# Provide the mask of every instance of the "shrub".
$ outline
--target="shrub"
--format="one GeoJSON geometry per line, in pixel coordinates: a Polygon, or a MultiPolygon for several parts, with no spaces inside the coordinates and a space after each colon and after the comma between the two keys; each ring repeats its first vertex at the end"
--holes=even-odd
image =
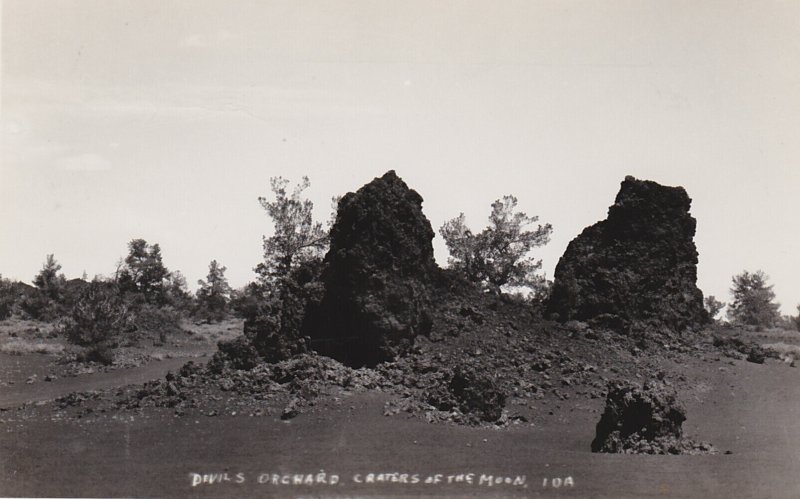
{"type": "Polygon", "coordinates": [[[34,292],[23,297],[19,304],[20,308],[24,315],[31,319],[43,321],[47,322],[54,321],[63,315],[64,311],[62,306],[51,298],[43,291],[36,289],[34,292]]]}
{"type": "Polygon", "coordinates": [[[131,319],[128,309],[116,288],[105,283],[97,282],[91,282],[81,294],[77,302],[70,311],[62,326],[64,332],[68,340],[72,343],[85,348],[85,353],[80,357],[87,361],[96,361],[109,365],[113,360],[112,349],[117,346],[118,338],[128,327],[131,319]]]}
{"type": "Polygon", "coordinates": [[[308,308],[320,302],[324,291],[319,278],[322,262],[310,260],[293,269],[290,274],[276,281],[275,285],[269,287],[265,293],[264,301],[259,304],[253,316],[245,320],[244,332],[260,355],[268,362],[276,362],[307,351],[307,340],[303,335],[304,322],[308,308]]]}
{"type": "Polygon", "coordinates": [[[244,331],[255,349],[263,358],[267,362],[275,362],[287,359],[293,356],[307,351],[306,340],[293,332],[281,329],[275,316],[282,314],[276,311],[274,316],[268,311],[250,321],[246,321],[244,331]]]}
{"type": "Polygon", "coordinates": [[[169,335],[173,335],[181,331],[181,325],[182,317],[179,311],[170,306],[159,307],[151,304],[145,304],[134,310],[132,324],[135,331],[141,335],[150,335],[157,334],[160,343],[165,343],[169,335]]]}

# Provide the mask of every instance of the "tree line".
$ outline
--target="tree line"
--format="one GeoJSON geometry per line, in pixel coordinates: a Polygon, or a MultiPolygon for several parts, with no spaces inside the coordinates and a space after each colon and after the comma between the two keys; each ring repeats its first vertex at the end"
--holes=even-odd
{"type": "MultiPolygon", "coordinates": [[[[71,342],[84,347],[90,360],[111,362],[111,352],[121,336],[139,331],[157,331],[162,342],[171,331],[179,329],[181,320],[219,322],[232,314],[244,318],[247,344],[235,343],[220,348],[249,349],[264,358],[282,358],[304,348],[300,330],[306,304],[322,295],[319,278],[329,243],[329,236],[336,214],[335,209],[326,225],[313,219],[313,202],[303,195],[311,183],[306,176],[291,190],[288,179],[270,178],[271,196],[257,199],[273,225],[272,235],[262,237],[263,260],[254,267],[255,279],[241,289],[232,290],[225,276],[226,267],[215,260],[210,261],[206,279],[199,280],[197,292],[191,293],[180,271],[170,271],[164,264],[159,243],[149,244],[145,239],[133,239],[128,244],[128,254],[119,261],[112,276],[68,280],[61,271],[61,266],[52,254],[47,255],[42,268],[33,278],[32,287],[0,278],[0,320],[13,315],[45,321],[59,321],[60,328],[71,342]]],[[[443,224],[439,230],[449,252],[448,267],[488,293],[524,300],[540,312],[553,284],[541,274],[542,261],[532,256],[533,251],[549,242],[553,227],[518,209],[518,198],[508,194],[491,204],[487,226],[476,232],[468,226],[463,213],[443,224]]],[[[733,324],[763,327],[779,326],[800,328],[798,317],[781,317],[769,279],[762,271],[746,271],[732,278],[731,303],[727,305],[727,318],[733,324]]],[[[716,318],[726,304],[708,295],[703,302],[711,318],[716,318]]],[[[248,358],[240,352],[236,358],[248,358]]]]}

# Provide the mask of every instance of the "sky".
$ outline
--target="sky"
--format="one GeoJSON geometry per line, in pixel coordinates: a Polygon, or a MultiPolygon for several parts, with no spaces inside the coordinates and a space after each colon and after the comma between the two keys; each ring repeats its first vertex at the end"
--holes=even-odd
{"type": "MultiPolygon", "coordinates": [[[[52,252],[68,277],[112,273],[132,238],[160,244],[166,267],[183,272],[191,285],[205,276],[212,258],[226,266],[231,285],[240,286],[254,278],[253,268],[262,258],[262,236],[271,234],[271,222],[256,198],[270,195],[269,179],[278,175],[296,182],[307,174],[318,219],[329,219],[331,197],[353,191],[391,168],[424,197],[423,209],[435,229],[463,211],[475,231],[485,227],[492,201],[510,193],[518,197],[520,209],[555,227],[550,244],[535,250],[549,279],[568,243],[585,227],[605,218],[625,175],[686,187],[697,222],[698,287],[728,302],[731,277],[745,270],[767,272],[785,314],[795,313],[800,299],[800,239],[796,232],[800,197],[800,2],[790,1],[379,1],[237,1],[3,0],[0,75],[0,274],[29,282],[52,252]]],[[[447,249],[439,235],[433,240],[437,261],[446,264],[447,249]]]]}

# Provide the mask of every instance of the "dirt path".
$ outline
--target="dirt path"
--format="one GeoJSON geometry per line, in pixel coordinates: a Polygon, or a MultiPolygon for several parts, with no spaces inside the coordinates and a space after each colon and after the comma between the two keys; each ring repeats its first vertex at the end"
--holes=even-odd
{"type": "Polygon", "coordinates": [[[40,380],[32,384],[20,383],[0,389],[0,409],[12,408],[28,402],[38,402],[52,400],[76,391],[100,390],[119,387],[132,384],[139,384],[163,377],[170,370],[175,371],[188,361],[193,359],[184,357],[154,361],[139,367],[128,369],[117,369],[112,371],[60,378],[47,382],[40,380]]]}

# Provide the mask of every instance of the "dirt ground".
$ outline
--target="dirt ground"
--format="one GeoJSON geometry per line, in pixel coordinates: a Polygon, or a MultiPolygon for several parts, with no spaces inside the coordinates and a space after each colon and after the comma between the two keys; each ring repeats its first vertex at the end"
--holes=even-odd
{"type": "MultiPolygon", "coordinates": [[[[387,393],[358,393],[325,399],[289,421],[282,421],[278,414],[256,417],[244,414],[208,416],[197,414],[178,417],[168,408],[153,408],[144,414],[124,413],[66,419],[46,410],[36,417],[20,417],[19,400],[36,401],[44,409],[46,400],[78,390],[109,388],[161,377],[186,358],[155,360],[141,366],[29,383],[22,381],[0,388],[0,496],[136,496],[240,497],[245,496],[330,496],[662,497],[800,497],[800,371],[779,360],[767,359],[765,365],[714,355],[663,361],[663,366],[687,378],[679,393],[687,408],[684,434],[712,443],[719,451],[717,455],[685,456],[616,455],[590,453],[589,447],[604,400],[575,396],[541,405],[531,423],[509,425],[502,428],[431,424],[410,415],[383,416],[387,393]]],[[[4,370],[15,371],[17,381],[32,372],[48,372],[46,356],[33,353],[0,358],[4,370]]],[[[762,343],[797,343],[790,334],[753,334],[762,343]]]]}
{"type": "Polygon", "coordinates": [[[68,344],[64,338],[58,334],[57,325],[15,318],[0,322],[0,407],[10,407],[26,401],[32,402],[51,399],[55,396],[82,389],[89,385],[93,390],[142,382],[162,376],[169,370],[174,370],[188,360],[210,356],[216,349],[217,340],[238,336],[242,331],[242,320],[230,320],[216,324],[196,324],[187,322],[182,325],[183,331],[162,345],[155,337],[140,337],[134,344],[122,344],[116,351],[114,364],[110,366],[95,364],[84,365],[73,360],[77,348],[68,344]]]}

